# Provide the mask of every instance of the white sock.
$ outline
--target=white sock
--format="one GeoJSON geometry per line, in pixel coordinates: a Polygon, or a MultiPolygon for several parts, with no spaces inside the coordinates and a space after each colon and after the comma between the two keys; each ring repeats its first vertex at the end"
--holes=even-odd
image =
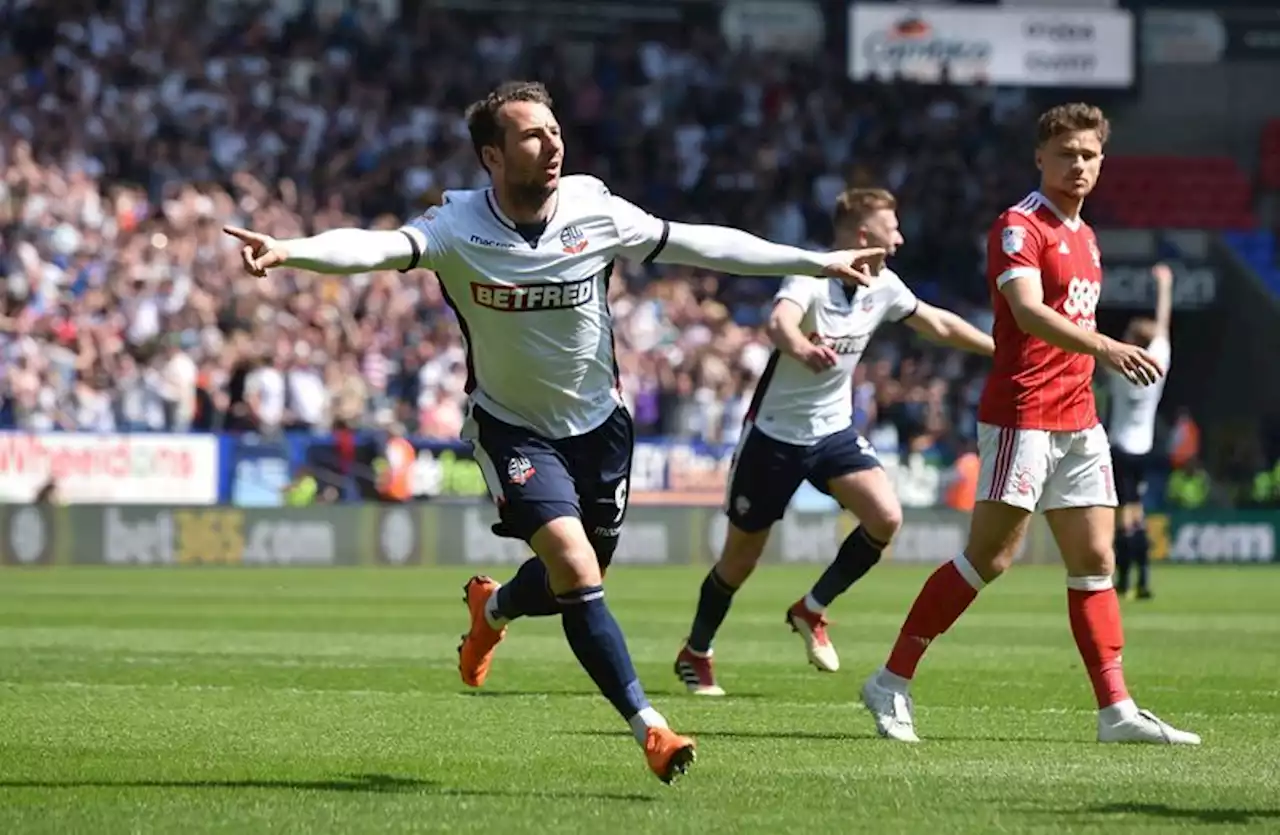
{"type": "Polygon", "coordinates": [[[1109,706],[1099,709],[1099,716],[1106,724],[1114,724],[1131,719],[1138,715],[1138,709],[1133,699],[1126,699],[1109,706]]]}
{"type": "Polygon", "coordinates": [[[905,694],[909,692],[909,688],[911,680],[893,673],[882,667],[877,675],[877,683],[882,687],[891,691],[905,694]]]}
{"type": "Polygon", "coordinates": [[[486,620],[491,627],[496,630],[502,629],[509,621],[498,614],[497,609],[498,593],[500,586],[493,590],[486,602],[485,607],[485,614],[486,620]]]}
{"type": "Polygon", "coordinates": [[[664,717],[649,705],[630,718],[628,722],[638,743],[643,746],[645,742],[648,728],[653,727],[665,728],[669,727],[664,717]]]}
{"type": "Polygon", "coordinates": [[[825,611],[826,607],[818,603],[813,597],[811,592],[806,594],[803,600],[803,604],[807,610],[816,615],[822,615],[825,611]]]}

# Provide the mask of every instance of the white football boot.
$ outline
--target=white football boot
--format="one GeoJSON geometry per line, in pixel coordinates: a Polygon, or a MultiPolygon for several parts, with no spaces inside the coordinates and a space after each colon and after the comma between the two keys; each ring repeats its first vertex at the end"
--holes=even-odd
{"type": "Polygon", "coordinates": [[[878,672],[872,674],[863,685],[861,692],[862,702],[875,720],[878,732],[881,737],[909,743],[916,743],[920,741],[914,729],[913,715],[914,705],[909,693],[883,686],[878,672]]]}
{"type": "Polygon", "coordinates": [[[1181,745],[1201,745],[1201,737],[1194,733],[1174,728],[1147,710],[1138,709],[1131,700],[1100,711],[1098,715],[1097,738],[1100,743],[1135,743],[1181,745]]]}

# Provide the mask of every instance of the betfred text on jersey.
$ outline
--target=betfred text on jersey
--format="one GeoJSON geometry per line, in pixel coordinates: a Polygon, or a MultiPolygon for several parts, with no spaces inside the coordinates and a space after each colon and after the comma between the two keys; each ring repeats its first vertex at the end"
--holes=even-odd
{"type": "Polygon", "coordinates": [[[808,339],[812,344],[831,348],[837,355],[859,355],[863,353],[869,341],[869,336],[861,335],[854,335],[835,337],[827,337],[815,332],[808,335],[808,339]]]}
{"type": "Polygon", "coordinates": [[[540,283],[517,286],[506,286],[473,282],[471,286],[473,299],[477,305],[500,311],[519,312],[574,308],[590,302],[594,299],[597,277],[562,283],[540,283]]]}

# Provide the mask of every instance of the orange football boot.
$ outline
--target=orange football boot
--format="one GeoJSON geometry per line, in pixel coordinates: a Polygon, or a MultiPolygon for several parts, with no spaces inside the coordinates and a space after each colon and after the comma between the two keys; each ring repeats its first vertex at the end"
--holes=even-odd
{"type": "Polygon", "coordinates": [[[679,776],[685,774],[690,766],[696,759],[696,746],[693,739],[678,734],[668,728],[650,727],[647,731],[644,748],[649,767],[663,783],[670,784],[679,776]]]}
{"type": "Polygon", "coordinates": [[[505,638],[506,628],[494,629],[488,622],[485,612],[486,604],[490,595],[501,585],[490,577],[477,575],[471,578],[464,586],[464,598],[470,613],[470,631],[464,635],[458,648],[459,660],[458,668],[463,682],[470,687],[479,687],[483,685],[489,672],[495,647],[505,638]]]}

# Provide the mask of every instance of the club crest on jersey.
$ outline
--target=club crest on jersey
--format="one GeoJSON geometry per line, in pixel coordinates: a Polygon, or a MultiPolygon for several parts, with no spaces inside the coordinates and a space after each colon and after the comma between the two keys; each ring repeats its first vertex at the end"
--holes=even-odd
{"type": "Polygon", "coordinates": [[[532,478],[536,471],[529,460],[524,457],[517,457],[509,460],[507,468],[507,474],[511,483],[518,485],[524,485],[532,478]]]}
{"type": "Polygon", "coordinates": [[[1026,231],[1025,227],[1011,226],[1003,229],[1001,234],[1002,250],[1007,255],[1014,255],[1022,251],[1025,241],[1026,235],[1026,231]]]}
{"type": "Polygon", "coordinates": [[[562,230],[560,234],[560,239],[564,252],[568,254],[577,254],[582,252],[588,247],[588,240],[585,234],[575,225],[569,225],[562,230]]]}
{"type": "Polygon", "coordinates": [[[1093,264],[1097,268],[1101,268],[1101,257],[1099,249],[1095,241],[1090,238],[1088,244],[1093,264]]]}

